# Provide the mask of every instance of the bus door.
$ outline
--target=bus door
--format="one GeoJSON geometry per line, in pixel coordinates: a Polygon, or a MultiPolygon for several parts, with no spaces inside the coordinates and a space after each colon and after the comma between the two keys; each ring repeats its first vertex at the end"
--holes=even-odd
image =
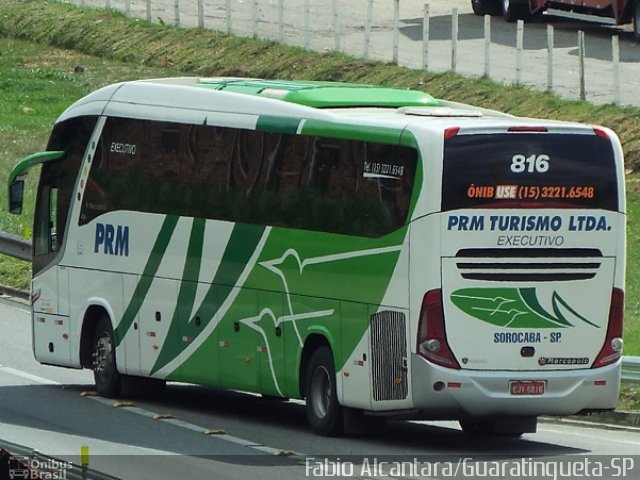
{"type": "Polygon", "coordinates": [[[33,247],[33,282],[32,280],[34,323],[34,353],[39,362],[68,365],[71,357],[71,341],[69,321],[69,272],[67,267],[60,264],[64,248],[70,203],[81,155],[68,153],[61,159],[44,164],[42,168],[34,216],[33,247]]]}

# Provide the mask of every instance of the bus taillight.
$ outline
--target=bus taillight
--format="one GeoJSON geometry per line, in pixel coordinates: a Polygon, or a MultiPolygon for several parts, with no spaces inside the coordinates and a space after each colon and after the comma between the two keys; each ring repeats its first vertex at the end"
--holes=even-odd
{"type": "Polygon", "coordinates": [[[613,287],[606,338],[604,344],[593,365],[592,368],[602,367],[616,362],[622,356],[623,342],[622,336],[623,332],[624,296],[623,290],[613,287]]]}
{"type": "Polygon", "coordinates": [[[445,129],[444,134],[444,140],[448,140],[457,136],[460,130],[460,127],[450,127],[445,129]]]}
{"type": "Polygon", "coordinates": [[[459,364],[452,353],[448,344],[446,336],[444,320],[444,315],[441,289],[435,289],[426,293],[423,299],[418,330],[418,337],[417,350],[419,354],[431,362],[444,367],[456,369],[460,369],[459,364]]]}
{"type": "Polygon", "coordinates": [[[593,127],[594,133],[598,136],[607,140],[609,140],[609,136],[605,130],[601,128],[595,127],[593,127]]]}

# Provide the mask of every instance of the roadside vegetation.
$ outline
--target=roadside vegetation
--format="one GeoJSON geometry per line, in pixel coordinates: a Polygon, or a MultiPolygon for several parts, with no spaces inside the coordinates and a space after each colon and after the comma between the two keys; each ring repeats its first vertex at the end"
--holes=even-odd
{"type": "MultiPolygon", "coordinates": [[[[241,76],[292,79],[306,79],[369,83],[423,90],[438,98],[449,99],[504,111],[516,115],[586,122],[610,127],[620,135],[625,152],[627,172],[628,228],[628,257],[626,299],[625,354],[640,356],[640,175],[634,173],[640,169],[640,109],[612,106],[595,106],[585,102],[562,100],[554,96],[521,88],[503,86],[485,79],[468,79],[450,74],[432,74],[381,63],[367,62],[336,53],[311,53],[299,48],[282,46],[276,43],[236,37],[210,31],[182,29],[128,18],[116,12],[93,9],[82,9],[67,4],[35,0],[3,0],[0,4],[0,163],[0,230],[28,236],[31,223],[36,175],[32,174],[28,184],[24,215],[14,216],[7,213],[5,180],[12,165],[25,155],[44,149],[53,120],[72,102],[101,86],[121,80],[184,75],[211,76],[241,76]]],[[[29,265],[0,254],[0,284],[27,289],[29,281],[29,265]]]]}

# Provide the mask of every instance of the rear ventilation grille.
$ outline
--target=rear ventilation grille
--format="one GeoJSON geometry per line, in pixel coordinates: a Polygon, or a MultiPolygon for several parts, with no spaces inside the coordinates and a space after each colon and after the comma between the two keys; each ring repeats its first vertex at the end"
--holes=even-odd
{"type": "Polygon", "coordinates": [[[469,280],[492,281],[529,282],[586,280],[594,278],[601,266],[602,252],[596,249],[462,249],[456,255],[456,265],[462,277],[469,280]]]}
{"type": "Polygon", "coordinates": [[[371,363],[373,382],[373,396],[375,401],[394,400],[404,399],[408,396],[407,373],[406,318],[404,313],[392,311],[383,311],[371,316],[371,363]]]}

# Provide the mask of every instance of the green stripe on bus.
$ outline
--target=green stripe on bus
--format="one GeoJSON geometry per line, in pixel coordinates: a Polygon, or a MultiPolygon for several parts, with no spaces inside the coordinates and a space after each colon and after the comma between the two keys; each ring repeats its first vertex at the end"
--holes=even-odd
{"type": "Polygon", "coordinates": [[[142,275],[136,287],[133,295],[124,313],[122,318],[114,332],[114,340],[117,347],[121,343],[137,315],[143,300],[146,296],[153,281],[177,224],[179,216],[167,216],[164,221],[146,264],[142,275]]]}
{"type": "Polygon", "coordinates": [[[267,116],[260,116],[257,121],[256,130],[289,134],[295,134],[302,119],[289,117],[267,116]]]}
{"type": "Polygon", "coordinates": [[[371,126],[372,125],[359,125],[331,122],[313,119],[309,119],[304,122],[301,134],[335,138],[368,141],[378,143],[397,144],[401,144],[404,130],[395,128],[371,126]]]}
{"type": "MultiPolygon", "coordinates": [[[[240,276],[246,267],[257,246],[261,239],[266,227],[246,224],[236,224],[231,234],[219,267],[209,288],[202,302],[193,315],[200,319],[200,325],[193,332],[192,341],[203,331],[216,314],[238,282],[240,276]]],[[[163,350],[152,369],[153,374],[170,362],[189,345],[182,341],[181,334],[177,340],[179,344],[172,346],[163,346],[163,350]]],[[[182,308],[179,303],[177,309],[182,308]]],[[[167,340],[171,337],[167,335],[167,340]]]]}
{"type": "Polygon", "coordinates": [[[182,340],[180,318],[184,322],[188,323],[191,319],[185,317],[192,312],[196,296],[198,283],[202,261],[202,257],[206,220],[201,218],[196,218],[193,221],[182,278],[180,285],[177,302],[166,338],[156,363],[165,363],[173,358],[180,353],[184,344],[182,340]]]}

